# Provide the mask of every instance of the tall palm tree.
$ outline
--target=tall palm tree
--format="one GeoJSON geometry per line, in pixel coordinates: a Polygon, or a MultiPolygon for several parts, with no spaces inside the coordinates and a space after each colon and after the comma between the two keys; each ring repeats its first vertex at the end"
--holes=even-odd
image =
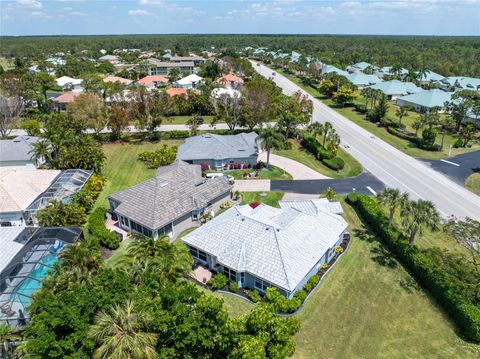
{"type": "Polygon", "coordinates": [[[270,154],[273,149],[278,150],[283,149],[286,145],[286,139],[278,130],[273,127],[269,126],[262,130],[256,140],[260,140],[260,146],[262,149],[267,151],[267,168],[269,168],[270,154]]]}
{"type": "Polygon", "coordinates": [[[65,248],[61,253],[62,263],[65,268],[75,276],[79,278],[83,276],[88,277],[103,265],[103,261],[101,257],[101,253],[95,245],[87,240],[83,241],[80,241],[65,248]]]}
{"type": "Polygon", "coordinates": [[[327,139],[327,138],[334,130],[332,123],[331,123],[327,121],[327,122],[324,123],[323,128],[323,139],[322,144],[324,147],[327,139]]]}
{"type": "Polygon", "coordinates": [[[402,224],[405,230],[407,231],[410,245],[413,245],[417,233],[421,235],[423,232],[423,227],[426,227],[434,231],[438,230],[440,223],[440,215],[432,202],[425,200],[419,200],[417,201],[408,201],[402,208],[401,212],[402,220],[402,224]]]}
{"type": "Polygon", "coordinates": [[[402,208],[408,201],[409,198],[408,193],[401,193],[400,190],[392,188],[386,188],[384,191],[378,194],[377,199],[380,204],[388,207],[389,213],[389,223],[392,224],[395,213],[398,208],[402,208]]]}
{"type": "Polygon", "coordinates": [[[44,139],[41,140],[36,142],[32,145],[32,150],[29,152],[32,156],[32,160],[38,165],[44,162],[49,162],[51,159],[52,151],[52,147],[49,141],[44,139]]]}
{"type": "Polygon", "coordinates": [[[338,146],[339,146],[341,141],[340,137],[336,132],[334,128],[331,133],[329,135],[327,139],[327,149],[333,153],[335,155],[336,155],[338,150],[338,146]]]}
{"type": "Polygon", "coordinates": [[[402,124],[402,119],[409,116],[409,112],[408,111],[410,110],[409,106],[402,106],[398,108],[397,109],[395,114],[399,119],[399,124],[402,124]]]}
{"type": "Polygon", "coordinates": [[[145,332],[145,328],[148,323],[148,319],[140,313],[134,313],[134,303],[128,300],[123,306],[117,305],[108,312],[100,312],[95,318],[95,323],[90,327],[89,336],[99,345],[94,354],[94,359],[128,359],[132,358],[145,359],[150,359],[154,358],[156,353],[155,348],[158,339],[156,334],[145,332]]]}
{"type": "Polygon", "coordinates": [[[307,127],[307,131],[312,134],[315,138],[322,135],[324,130],[324,126],[322,123],[318,122],[313,122],[307,127]]]}

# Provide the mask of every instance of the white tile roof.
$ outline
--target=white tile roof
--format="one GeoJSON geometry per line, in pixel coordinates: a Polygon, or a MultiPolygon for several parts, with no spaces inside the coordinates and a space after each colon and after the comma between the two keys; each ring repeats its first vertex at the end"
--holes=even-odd
{"type": "MultiPolygon", "coordinates": [[[[263,204],[254,209],[247,205],[234,207],[182,238],[183,242],[200,249],[216,257],[219,263],[240,272],[247,272],[288,291],[293,291],[322,257],[329,248],[333,247],[347,227],[346,221],[339,215],[332,213],[330,209],[322,209],[316,214],[310,214],[292,207],[288,208],[274,208],[263,204]]],[[[321,208],[321,202],[314,202],[317,207],[321,208]]]]}
{"type": "Polygon", "coordinates": [[[25,229],[25,227],[13,226],[15,227],[0,227],[0,249],[1,247],[0,256],[0,273],[7,266],[16,254],[20,251],[23,246],[20,242],[15,242],[15,240],[25,229]]]}
{"type": "Polygon", "coordinates": [[[175,84],[180,85],[188,85],[192,84],[197,83],[203,80],[203,78],[195,74],[191,74],[175,82],[175,84]]]}
{"type": "Polygon", "coordinates": [[[16,212],[25,210],[39,195],[45,191],[61,171],[57,170],[27,169],[11,169],[7,168],[0,168],[0,213],[11,212],[16,212]]]}
{"type": "Polygon", "coordinates": [[[335,214],[339,215],[343,214],[343,209],[340,202],[331,202],[325,198],[319,198],[321,199],[301,200],[291,200],[279,201],[280,208],[294,208],[302,212],[313,215],[319,215],[326,211],[335,214]]]}

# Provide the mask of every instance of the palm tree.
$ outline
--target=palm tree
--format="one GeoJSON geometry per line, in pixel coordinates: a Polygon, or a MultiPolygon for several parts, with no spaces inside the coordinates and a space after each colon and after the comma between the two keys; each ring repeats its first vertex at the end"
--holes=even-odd
{"type": "Polygon", "coordinates": [[[144,331],[149,319],[140,313],[134,313],[134,302],[128,301],[122,306],[118,305],[111,309],[109,313],[103,311],[96,315],[95,322],[91,327],[89,331],[89,336],[99,345],[94,353],[93,358],[98,359],[128,359],[132,358],[145,359],[150,359],[154,358],[156,353],[155,348],[158,339],[156,333],[148,333],[144,331]]]}
{"type": "Polygon", "coordinates": [[[399,124],[402,124],[402,120],[404,117],[408,117],[409,115],[408,111],[410,110],[409,106],[404,106],[397,108],[395,115],[399,118],[399,124]]]}
{"type": "Polygon", "coordinates": [[[322,135],[324,130],[324,126],[322,123],[318,122],[313,122],[307,127],[307,131],[312,134],[315,138],[322,135]]]}
{"type": "Polygon", "coordinates": [[[402,208],[401,212],[402,220],[402,224],[405,230],[407,231],[410,245],[413,245],[416,234],[423,234],[423,227],[425,226],[435,232],[439,227],[440,221],[440,217],[439,213],[431,201],[423,200],[419,200],[417,201],[408,201],[402,208]]]}
{"type": "Polygon", "coordinates": [[[278,131],[273,127],[269,126],[262,130],[256,140],[261,140],[260,145],[262,149],[267,151],[267,169],[269,166],[270,156],[272,149],[279,150],[286,146],[286,138],[278,131]]]}
{"type": "Polygon", "coordinates": [[[74,276],[78,278],[79,280],[89,278],[92,273],[93,272],[102,267],[103,263],[100,252],[94,243],[84,240],[86,241],[81,241],[66,247],[61,253],[62,263],[65,268],[74,276]]]}
{"type": "Polygon", "coordinates": [[[31,159],[35,162],[37,166],[44,162],[48,162],[51,160],[52,148],[52,147],[48,140],[43,139],[41,140],[36,142],[32,145],[32,149],[29,153],[33,154],[32,155],[31,159]]]}
{"type": "Polygon", "coordinates": [[[388,207],[389,213],[389,223],[392,224],[395,213],[397,209],[403,207],[407,203],[409,198],[408,193],[401,193],[400,190],[392,188],[387,188],[377,196],[377,199],[380,204],[388,207]]]}
{"type": "Polygon", "coordinates": [[[334,130],[333,125],[329,122],[328,121],[324,123],[323,128],[323,138],[322,145],[325,146],[325,143],[327,138],[334,130]]]}
{"type": "Polygon", "coordinates": [[[12,342],[20,340],[20,337],[12,333],[12,329],[5,323],[0,324],[0,358],[4,358],[6,359],[10,358],[14,358],[14,347],[10,344],[12,342]]]}
{"type": "Polygon", "coordinates": [[[339,146],[341,141],[340,137],[336,132],[334,128],[331,133],[329,135],[327,139],[327,149],[333,153],[335,155],[336,155],[338,150],[338,146],[339,146]]]}

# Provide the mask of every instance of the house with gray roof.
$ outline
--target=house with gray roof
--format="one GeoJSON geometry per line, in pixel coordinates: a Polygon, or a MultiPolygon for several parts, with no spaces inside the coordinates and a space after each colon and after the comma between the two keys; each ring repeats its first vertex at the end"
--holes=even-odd
{"type": "Polygon", "coordinates": [[[19,136],[15,138],[7,140],[0,140],[0,168],[11,167],[20,167],[35,168],[44,163],[44,160],[36,161],[32,158],[32,149],[34,144],[42,140],[38,137],[30,136],[19,136]]]}
{"type": "Polygon", "coordinates": [[[224,273],[231,282],[236,282],[240,288],[249,288],[264,293],[268,287],[276,287],[286,298],[291,298],[298,290],[302,289],[310,277],[317,273],[323,264],[329,263],[335,254],[335,248],[343,242],[348,224],[342,217],[341,205],[328,202],[327,200],[315,200],[311,201],[280,201],[281,208],[276,208],[263,204],[257,206],[243,205],[233,207],[181,239],[187,246],[196,262],[216,272],[224,273]]]}
{"type": "Polygon", "coordinates": [[[347,71],[351,73],[356,72],[361,72],[370,67],[371,67],[375,70],[379,68],[367,62],[360,62],[355,64],[354,64],[347,67],[347,71]]]}
{"type": "Polygon", "coordinates": [[[242,164],[253,165],[257,164],[258,155],[261,151],[257,139],[258,135],[254,132],[242,133],[235,135],[220,135],[208,133],[193,137],[187,138],[183,144],[179,146],[176,159],[195,164],[207,163],[211,168],[221,169],[230,164],[238,163],[242,164]]]}
{"type": "Polygon", "coordinates": [[[443,90],[448,91],[465,90],[480,91],[480,79],[478,78],[466,77],[456,76],[444,77],[440,82],[440,86],[443,90]]]}
{"type": "Polygon", "coordinates": [[[420,84],[425,85],[423,84],[428,84],[432,82],[438,82],[440,81],[445,77],[441,75],[432,71],[429,70],[424,73],[426,74],[422,74],[418,80],[420,84]]]}
{"type": "Polygon", "coordinates": [[[393,80],[389,81],[382,82],[369,87],[373,89],[379,90],[385,94],[389,100],[395,99],[405,95],[417,93],[424,90],[418,87],[414,83],[410,82],[404,82],[397,80],[393,80]]]}
{"type": "Polygon", "coordinates": [[[207,179],[203,177],[200,165],[193,165],[177,159],[173,164],[159,168],[155,177],[139,184],[108,196],[109,210],[114,220],[118,220],[118,225],[124,230],[150,237],[157,238],[162,235],[166,235],[173,239],[184,230],[196,225],[203,214],[214,212],[219,209],[220,205],[230,197],[231,187],[224,177],[218,177],[207,179]]]}
{"type": "Polygon", "coordinates": [[[342,76],[347,77],[349,73],[347,71],[343,70],[340,69],[332,65],[322,64],[321,72],[322,74],[323,75],[331,73],[335,73],[342,76]]]}
{"type": "Polygon", "coordinates": [[[443,109],[445,102],[450,101],[452,94],[438,89],[432,89],[400,97],[397,99],[396,104],[397,106],[402,107],[407,105],[412,107],[418,112],[426,112],[431,109],[435,107],[439,107],[443,109]]]}
{"type": "Polygon", "coordinates": [[[380,68],[374,73],[380,78],[382,78],[386,76],[393,76],[398,74],[399,75],[402,77],[408,74],[408,70],[404,68],[400,68],[398,72],[394,72],[392,66],[385,66],[380,68]]]}
{"type": "Polygon", "coordinates": [[[153,58],[148,58],[146,61],[146,65],[148,68],[148,75],[152,76],[153,75],[160,75],[164,76],[169,74],[170,71],[175,68],[179,70],[183,74],[189,74],[194,72],[194,68],[195,66],[193,61],[170,62],[166,62],[153,58]]]}
{"type": "Polygon", "coordinates": [[[382,80],[375,75],[368,75],[361,72],[352,72],[354,73],[347,74],[346,77],[347,79],[360,89],[362,88],[382,82],[382,80]]]}

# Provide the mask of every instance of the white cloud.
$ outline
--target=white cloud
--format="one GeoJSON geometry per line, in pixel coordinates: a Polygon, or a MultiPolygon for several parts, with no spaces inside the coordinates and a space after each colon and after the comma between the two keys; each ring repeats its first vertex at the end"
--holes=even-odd
{"type": "Polygon", "coordinates": [[[76,11],[72,11],[74,12],[71,12],[67,15],[71,16],[82,17],[89,15],[87,13],[76,11]]]}
{"type": "Polygon", "coordinates": [[[164,4],[162,0],[140,0],[139,3],[139,5],[144,6],[163,6],[164,4]]]}
{"type": "Polygon", "coordinates": [[[130,10],[128,11],[128,15],[135,16],[147,16],[152,15],[151,13],[146,10],[140,9],[136,9],[134,10],[130,10]]]}
{"type": "Polygon", "coordinates": [[[51,18],[51,16],[44,12],[40,11],[34,11],[30,14],[32,17],[39,18],[51,18]]]}
{"type": "Polygon", "coordinates": [[[40,1],[34,0],[16,0],[16,3],[21,6],[24,7],[37,9],[41,9],[42,8],[42,4],[40,1]]]}
{"type": "Polygon", "coordinates": [[[71,7],[65,7],[60,10],[64,11],[71,11],[74,9],[71,7]]]}

